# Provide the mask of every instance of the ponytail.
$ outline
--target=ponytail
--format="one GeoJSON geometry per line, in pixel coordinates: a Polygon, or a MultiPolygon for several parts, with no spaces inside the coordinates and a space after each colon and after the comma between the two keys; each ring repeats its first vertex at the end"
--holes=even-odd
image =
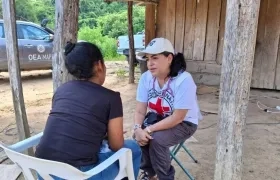
{"type": "Polygon", "coordinates": [[[176,77],[180,71],[185,71],[186,69],[186,62],[183,54],[182,53],[178,53],[174,55],[173,54],[173,59],[171,64],[170,67],[170,72],[168,76],[171,77],[176,77]]]}

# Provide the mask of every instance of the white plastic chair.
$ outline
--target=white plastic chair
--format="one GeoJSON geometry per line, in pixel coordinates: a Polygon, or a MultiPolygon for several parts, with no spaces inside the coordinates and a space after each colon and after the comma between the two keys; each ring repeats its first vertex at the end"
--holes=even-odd
{"type": "Polygon", "coordinates": [[[31,169],[37,171],[44,180],[50,180],[54,179],[49,174],[65,179],[74,180],[83,180],[88,178],[101,172],[116,161],[119,160],[119,172],[115,180],[119,180],[127,176],[129,180],[135,180],[133,169],[132,158],[132,153],[130,149],[124,148],[121,149],[115,153],[109,158],[89,171],[83,172],[70,165],[64,163],[53,161],[41,159],[20,153],[31,147],[35,146],[39,143],[41,136],[42,138],[43,133],[38,134],[33,136],[8,147],[0,143],[0,147],[3,148],[7,156],[16,164],[21,168],[23,173],[26,180],[35,180],[31,172],[31,169]]]}

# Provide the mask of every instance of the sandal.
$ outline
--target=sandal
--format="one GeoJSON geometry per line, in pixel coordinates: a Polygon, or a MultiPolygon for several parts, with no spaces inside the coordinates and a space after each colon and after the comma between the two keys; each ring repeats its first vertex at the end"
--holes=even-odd
{"type": "Polygon", "coordinates": [[[158,180],[157,176],[149,177],[148,173],[144,171],[142,172],[141,173],[139,177],[139,180],[158,180]]]}

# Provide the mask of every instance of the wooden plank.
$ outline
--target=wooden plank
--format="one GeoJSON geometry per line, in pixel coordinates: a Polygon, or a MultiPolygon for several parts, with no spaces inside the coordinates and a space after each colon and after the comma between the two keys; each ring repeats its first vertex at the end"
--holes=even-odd
{"type": "Polygon", "coordinates": [[[60,0],[56,0],[55,3],[56,10],[55,11],[55,17],[56,21],[54,41],[53,56],[53,60],[52,64],[53,68],[52,74],[53,72],[53,85],[54,91],[53,91],[55,94],[56,89],[62,84],[70,80],[74,79],[74,77],[68,73],[64,61],[65,63],[64,52],[64,48],[67,42],[70,41],[74,44],[77,40],[78,23],[79,7],[79,0],[66,0],[68,1],[60,0]]]}
{"type": "Polygon", "coordinates": [[[261,72],[258,85],[259,88],[274,89],[275,77],[276,65],[278,49],[279,42],[280,26],[280,1],[270,0],[268,0],[265,29],[265,37],[264,42],[260,42],[262,43],[262,47],[261,52],[262,56],[259,56],[259,58],[263,57],[262,58],[261,72]]]}
{"type": "Polygon", "coordinates": [[[275,81],[274,86],[275,84],[275,89],[280,90],[280,39],[279,37],[279,41],[278,54],[276,67],[275,76],[275,81]]]}
{"type": "MultiPolygon", "coordinates": [[[[202,73],[207,75],[211,74],[216,75],[221,75],[221,65],[218,65],[215,63],[210,64],[209,62],[201,61],[187,61],[187,71],[191,73],[202,73]]],[[[215,84],[218,85],[219,85],[219,83],[215,84]]]]}
{"type": "Polygon", "coordinates": [[[263,56],[265,56],[263,49],[265,44],[262,42],[265,42],[265,31],[266,17],[268,4],[268,0],[261,0],[260,12],[259,13],[258,27],[257,38],[256,43],[255,56],[253,68],[252,78],[251,87],[258,88],[261,74],[262,61],[264,58],[267,59],[263,56]]]}
{"type": "MultiPolygon", "coordinates": [[[[145,45],[147,45],[150,41],[156,37],[156,13],[155,15],[156,10],[156,6],[151,4],[147,4],[146,6],[145,13],[145,45]]],[[[141,74],[142,74],[148,70],[147,65],[147,61],[139,61],[140,71],[141,69],[141,74]]]]}
{"type": "Polygon", "coordinates": [[[217,59],[216,57],[217,64],[222,64],[223,53],[224,41],[225,24],[226,10],[226,8],[227,0],[222,0],[222,2],[220,18],[219,33],[218,48],[217,59]]]}
{"type": "Polygon", "coordinates": [[[185,30],[184,37],[184,55],[187,60],[192,60],[193,58],[194,39],[195,30],[196,8],[196,0],[186,0],[185,15],[185,27],[184,32],[185,30]]]}
{"type": "Polygon", "coordinates": [[[212,86],[219,86],[220,82],[221,66],[221,65],[216,64],[215,60],[214,63],[209,63],[212,61],[187,61],[187,71],[191,73],[194,79],[195,83],[200,84],[202,84],[212,86]]]}
{"type": "MultiPolygon", "coordinates": [[[[131,1],[134,2],[149,4],[158,4],[159,2],[159,0],[133,0],[131,1]]],[[[104,2],[127,2],[132,0],[105,0],[104,0],[104,2]]]]}
{"type": "Polygon", "coordinates": [[[220,16],[221,10],[221,0],[211,0],[209,3],[208,17],[207,22],[207,30],[205,51],[204,60],[208,61],[210,60],[214,61],[216,60],[217,50],[218,39],[219,31],[220,16]]]}
{"type": "Polygon", "coordinates": [[[9,165],[5,164],[5,165],[0,164],[0,171],[1,177],[0,175],[0,180],[16,180],[18,178],[22,171],[20,167],[16,164],[9,165]]]}
{"type": "MultiPolygon", "coordinates": [[[[13,102],[16,119],[17,128],[20,141],[30,137],[30,132],[26,113],[24,100],[22,86],[19,58],[18,46],[16,25],[15,10],[15,0],[3,0],[2,4],[4,23],[4,29],[6,37],[6,48],[8,63],[8,67],[10,83],[12,91],[13,102]]],[[[33,150],[29,148],[28,153],[30,155],[34,155],[33,150]]]]}
{"type": "Polygon", "coordinates": [[[166,37],[166,13],[167,7],[166,9],[167,4],[167,0],[160,0],[158,6],[157,5],[156,20],[156,37],[166,37]]]}
{"type": "Polygon", "coordinates": [[[185,6],[186,8],[185,2],[187,1],[183,0],[177,0],[176,5],[176,17],[175,40],[175,51],[183,53],[184,49],[184,38],[185,20],[185,6]]]}
{"type": "Polygon", "coordinates": [[[151,4],[147,5],[146,4],[145,17],[145,45],[147,45],[150,41],[156,37],[155,35],[156,33],[156,19],[155,10],[156,6],[154,5],[149,5],[151,4]]]}
{"type": "Polygon", "coordinates": [[[176,10],[176,1],[174,0],[173,1],[169,0],[167,1],[166,18],[166,38],[173,44],[174,44],[175,38],[175,24],[176,12],[175,14],[176,10]]]}
{"type": "Polygon", "coordinates": [[[225,44],[222,68],[220,88],[219,113],[219,118],[217,140],[216,162],[214,180],[242,180],[242,169],[243,139],[249,96],[254,57],[255,46],[257,33],[258,16],[259,14],[260,0],[241,0],[230,0],[227,5],[227,10],[225,36],[225,44]]]}
{"type": "Polygon", "coordinates": [[[205,47],[206,29],[207,22],[208,6],[209,0],[201,0],[197,1],[196,17],[195,30],[195,37],[193,53],[193,59],[196,60],[203,60],[205,47]]]}
{"type": "Polygon", "coordinates": [[[134,45],[134,41],[133,26],[133,2],[129,1],[128,2],[128,27],[129,45],[129,84],[134,83],[135,78],[134,75],[134,63],[136,60],[134,45]]]}

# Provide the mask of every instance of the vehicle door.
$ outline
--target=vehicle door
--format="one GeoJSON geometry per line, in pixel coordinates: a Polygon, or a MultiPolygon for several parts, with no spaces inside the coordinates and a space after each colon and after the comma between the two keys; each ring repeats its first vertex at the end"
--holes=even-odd
{"type": "MultiPolygon", "coordinates": [[[[7,58],[6,43],[4,28],[4,24],[2,23],[0,23],[0,70],[7,70],[8,68],[7,58]]],[[[20,65],[22,62],[20,58],[22,55],[22,49],[20,43],[18,43],[18,47],[19,55],[20,65]]],[[[18,25],[17,28],[17,35],[18,39],[23,38],[23,34],[21,34],[19,28],[18,30],[18,25]]]]}
{"type": "Polygon", "coordinates": [[[47,67],[51,67],[52,61],[52,54],[53,44],[52,40],[49,39],[51,35],[44,30],[38,27],[32,25],[26,24],[20,24],[19,26],[22,31],[23,35],[24,38],[20,40],[22,45],[22,57],[24,62],[28,62],[29,65],[32,66],[32,69],[38,67],[38,69],[47,67]]]}
{"type": "Polygon", "coordinates": [[[7,58],[5,41],[4,28],[3,23],[0,23],[0,69],[2,69],[4,65],[5,66],[7,63],[7,58]]]}

